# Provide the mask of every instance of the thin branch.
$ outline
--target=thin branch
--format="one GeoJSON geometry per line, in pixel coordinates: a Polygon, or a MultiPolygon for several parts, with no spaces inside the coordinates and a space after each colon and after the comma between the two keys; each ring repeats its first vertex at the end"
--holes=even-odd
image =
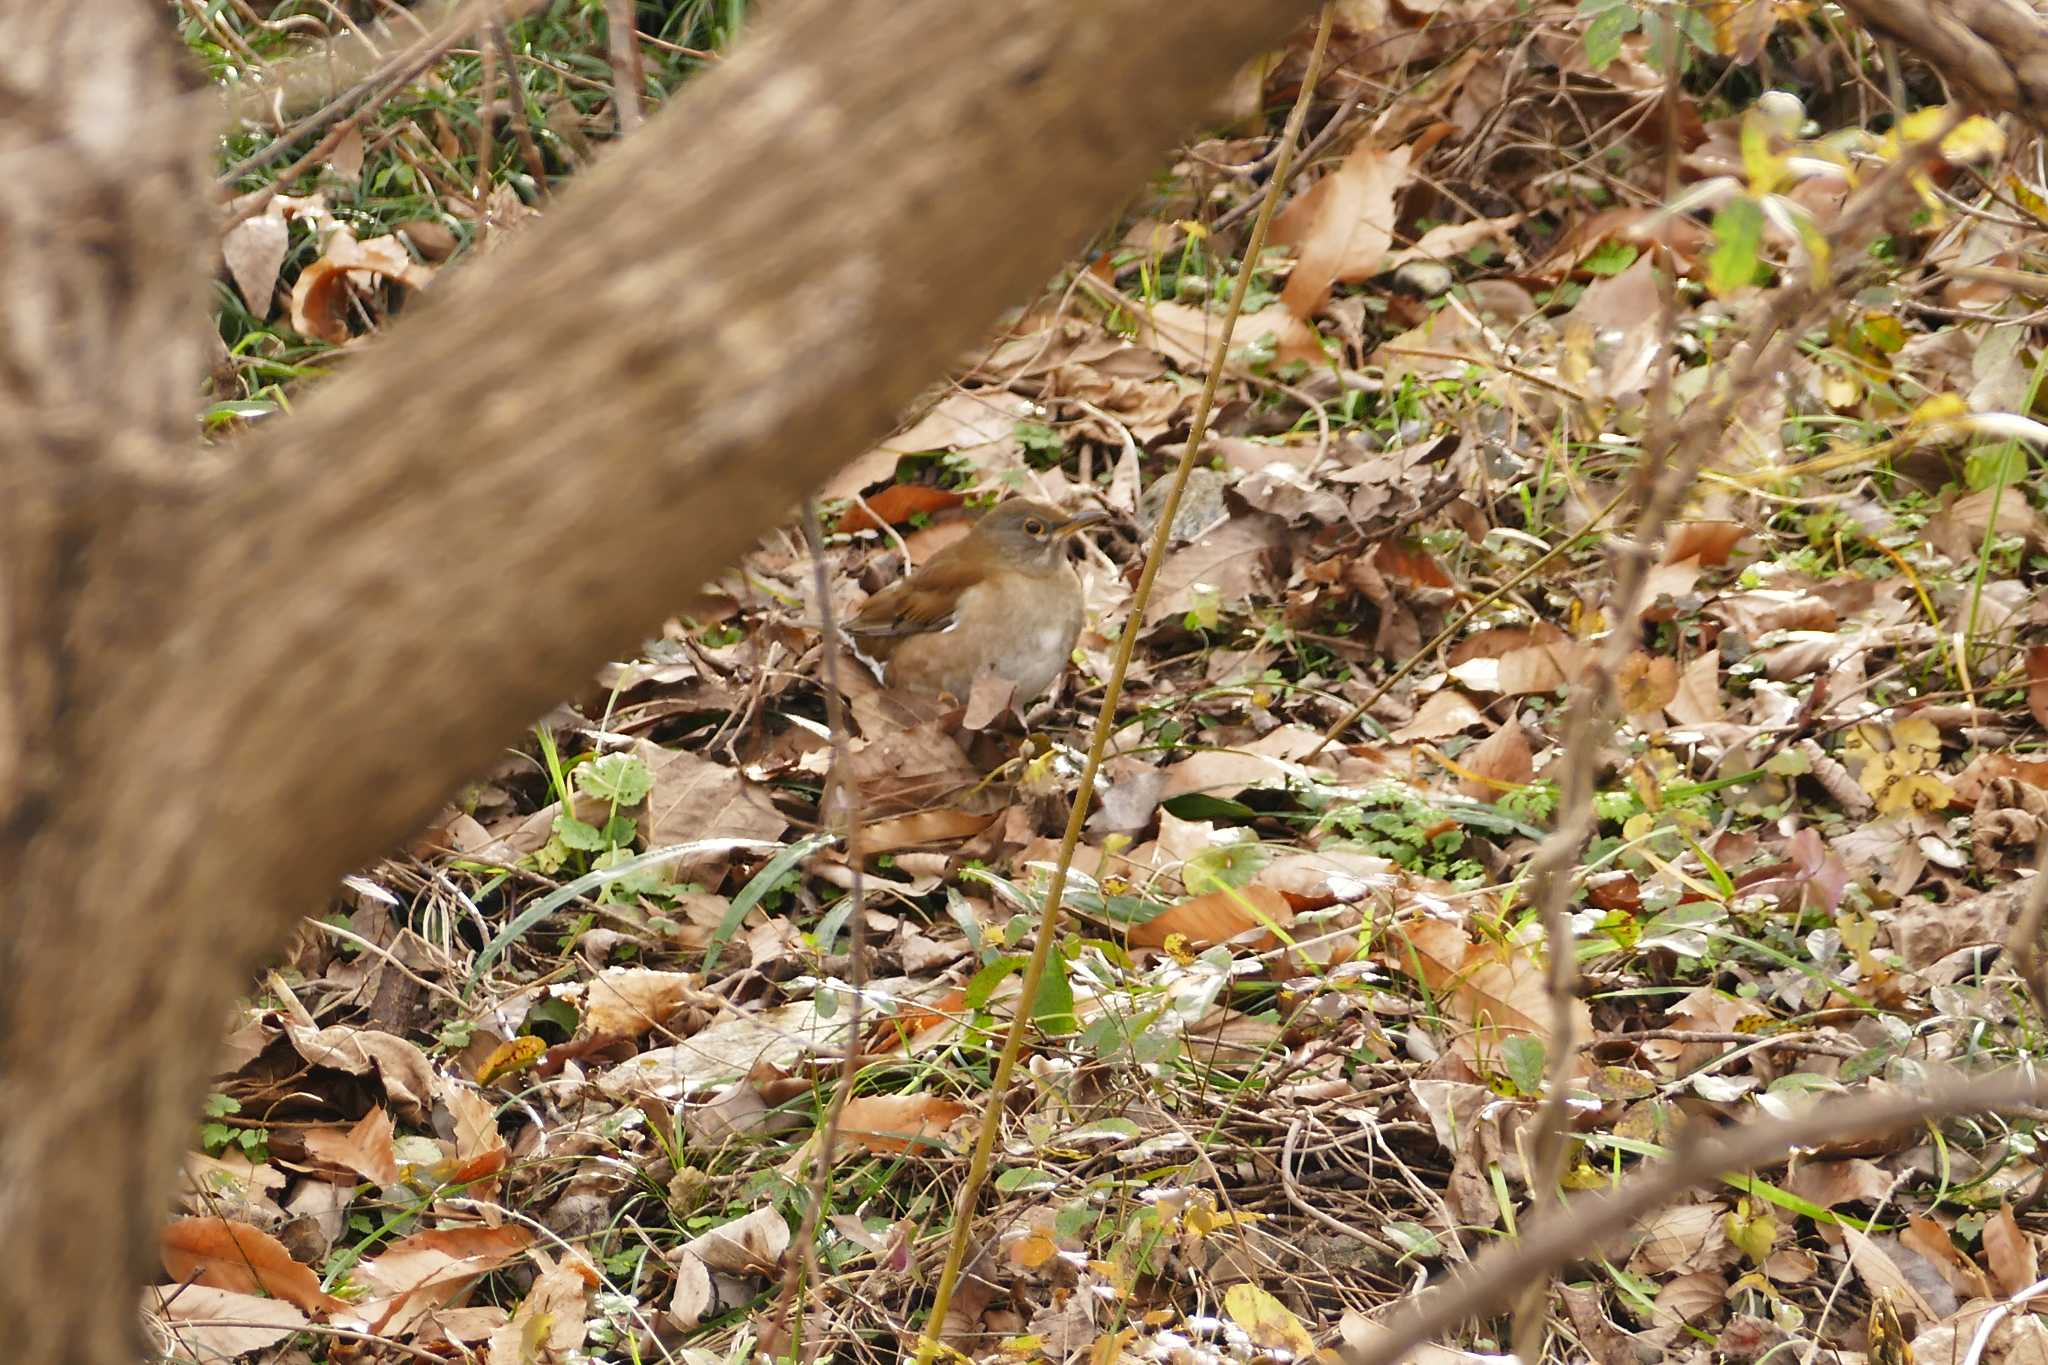
{"type": "Polygon", "coordinates": [[[1727,1174],[1767,1167],[1795,1151],[1829,1141],[1884,1134],[1957,1113],[2020,1110],[2048,1102],[2048,1081],[2016,1068],[1913,1096],[1877,1095],[1824,1103],[1795,1118],[1752,1121],[1712,1137],[1682,1143],[1668,1159],[1645,1167],[1608,1193],[1578,1197],[1518,1240],[1497,1242],[1479,1255],[1468,1268],[1429,1293],[1406,1301],[1363,1343],[1344,1349],[1345,1365],[1393,1365],[1415,1347],[1477,1317],[1497,1311],[1532,1280],[1545,1280],[1559,1267],[1633,1224],[1683,1191],[1727,1174]]]}
{"type": "Polygon", "coordinates": [[[1099,710],[1087,757],[1076,789],[1015,1008],[981,1116],[967,1174],[954,1206],[955,1221],[941,1278],[917,1346],[915,1365],[929,1365],[940,1348],[939,1337],[965,1257],[976,1200],[986,1179],[994,1141],[1006,1109],[1008,1087],[1032,1019],[1032,1010],[1055,944],[1064,892],[1108,741],[1116,726],[1117,705],[1140,630],[1143,613],[1165,553],[1190,470],[1206,436],[1209,416],[1227,364],[1234,328],[1258,265],[1277,202],[1288,177],[1292,149],[1301,134],[1333,25],[1334,7],[1325,4],[1297,99],[1282,135],[1282,149],[1246,246],[1230,299],[1219,321],[1220,335],[1193,412],[1188,438],[1175,470],[1131,602],[1099,710]]]}

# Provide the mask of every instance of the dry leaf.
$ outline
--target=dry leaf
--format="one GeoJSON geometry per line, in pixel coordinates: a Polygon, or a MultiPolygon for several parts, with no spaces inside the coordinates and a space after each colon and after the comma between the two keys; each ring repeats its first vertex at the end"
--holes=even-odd
{"type": "Polygon", "coordinates": [[[553,1365],[567,1361],[583,1347],[586,1334],[586,1310],[589,1293],[601,1283],[595,1270],[577,1255],[548,1268],[536,1279],[510,1320],[490,1333],[486,1359],[487,1365],[553,1365]]]}
{"type": "Polygon", "coordinates": [[[847,510],[838,520],[836,531],[840,534],[879,528],[882,523],[903,524],[922,514],[928,514],[960,506],[964,501],[963,493],[922,484],[894,484],[867,496],[847,510]]]}
{"type": "MultiPolygon", "coordinates": [[[[771,841],[780,838],[789,824],[765,795],[734,770],[686,751],[668,750],[642,740],[631,751],[645,763],[653,780],[639,824],[648,848],[699,841],[738,838],[771,841]]],[[[681,856],[671,866],[674,880],[720,882],[732,855],[715,851],[681,856]]]]}
{"type": "Polygon", "coordinates": [[[695,974],[660,971],[646,968],[611,969],[590,981],[587,989],[583,1022],[588,1035],[636,1038],[663,1023],[698,994],[699,978],[695,974]]]}
{"type": "Polygon", "coordinates": [[[932,1095],[898,1095],[890,1096],[860,1096],[847,1100],[840,1117],[840,1137],[870,1152],[916,1152],[931,1154],[943,1149],[942,1133],[969,1110],[969,1106],[954,1100],[932,1095]]]}
{"type": "Polygon", "coordinates": [[[1496,802],[1504,795],[1527,785],[1534,777],[1533,754],[1519,719],[1511,715],[1485,740],[1460,755],[1455,767],[1464,771],[1459,774],[1459,790],[1476,800],[1496,802]]]}
{"type": "Polygon", "coordinates": [[[264,1293],[311,1312],[328,1312],[347,1305],[321,1289],[316,1272],[295,1260],[279,1240],[252,1226],[219,1218],[200,1217],[175,1220],[165,1227],[160,1238],[160,1255],[166,1272],[171,1279],[244,1294],[264,1293]]]}
{"type": "Polygon", "coordinates": [[[248,218],[230,228],[222,237],[223,258],[250,312],[260,320],[267,320],[274,311],[277,279],[289,250],[289,230],[283,205],[274,198],[265,212],[248,218]]]}
{"type": "Polygon", "coordinates": [[[1223,888],[1182,901],[1144,923],[1131,926],[1128,939],[1133,947],[1163,948],[1169,936],[1180,935],[1193,948],[1207,948],[1258,928],[1266,930],[1259,947],[1271,947],[1275,941],[1274,926],[1284,929],[1292,923],[1293,911],[1282,893],[1270,887],[1255,884],[1239,888],[1223,888]]]}
{"type": "Polygon", "coordinates": [[[1305,1326],[1276,1297],[1248,1281],[1231,1284],[1225,1292],[1224,1303],[1225,1311],[1247,1334],[1254,1345],[1269,1351],[1286,1351],[1296,1360],[1308,1360],[1316,1354],[1315,1342],[1305,1326]]]}
{"type": "Polygon", "coordinates": [[[223,1360],[271,1347],[310,1324],[305,1312],[288,1302],[195,1283],[176,1286],[153,1286],[145,1291],[145,1309],[158,1315],[178,1345],[198,1361],[223,1360]]]}
{"type": "Polygon", "coordinates": [[[2013,1298],[2040,1279],[2037,1249],[2029,1236],[2019,1228],[2010,1206],[2002,1206],[1996,1215],[1986,1221],[1982,1234],[1985,1258],[1994,1283],[2001,1294],[2013,1298]]]}
{"type": "Polygon", "coordinates": [[[1338,167],[1289,204],[1274,221],[1271,234],[1273,244],[1295,246],[1296,263],[1281,297],[1287,309],[1297,318],[1307,319],[1321,310],[1336,283],[1365,281],[1384,268],[1396,220],[1395,198],[1414,176],[1410,147],[1387,149],[1363,141],[1338,167]]]}
{"type": "Polygon", "coordinates": [[[393,1146],[393,1125],[388,1113],[381,1107],[371,1109],[356,1125],[346,1129],[322,1128],[309,1130],[305,1136],[306,1152],[316,1159],[356,1172],[381,1187],[398,1183],[399,1169],[393,1146]]]}

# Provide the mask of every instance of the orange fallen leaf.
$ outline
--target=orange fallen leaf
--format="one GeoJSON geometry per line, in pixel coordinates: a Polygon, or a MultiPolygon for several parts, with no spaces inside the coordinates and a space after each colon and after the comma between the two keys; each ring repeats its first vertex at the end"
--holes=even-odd
{"type": "Polygon", "coordinates": [[[279,1240],[250,1225],[216,1217],[176,1219],[164,1229],[160,1239],[160,1257],[170,1278],[239,1293],[265,1293],[311,1312],[328,1312],[347,1304],[322,1290],[314,1270],[295,1260],[279,1240]]]}
{"type": "Polygon", "coordinates": [[[321,1128],[308,1131],[305,1137],[306,1152],[313,1158],[354,1172],[380,1185],[393,1185],[399,1180],[399,1170],[393,1146],[393,1124],[388,1114],[381,1106],[372,1109],[351,1128],[321,1128]]]}
{"type": "Polygon", "coordinates": [[[895,525],[911,521],[914,517],[960,506],[964,500],[964,494],[927,485],[898,483],[891,485],[865,498],[840,516],[835,530],[841,534],[878,528],[883,523],[895,525]]]}
{"type": "Polygon", "coordinates": [[[929,1151],[944,1145],[939,1135],[969,1110],[969,1106],[947,1098],[930,1095],[899,1095],[895,1096],[861,1096],[848,1100],[841,1112],[840,1133],[844,1139],[868,1151],[882,1153],[929,1151]]]}
{"type": "Polygon", "coordinates": [[[1284,928],[1292,922],[1292,906],[1280,891],[1259,884],[1238,888],[1222,888],[1183,901],[1129,931],[1129,942],[1136,947],[1163,948],[1171,935],[1180,935],[1192,948],[1206,948],[1264,926],[1268,947],[1275,937],[1271,931],[1276,927],[1284,928]]]}

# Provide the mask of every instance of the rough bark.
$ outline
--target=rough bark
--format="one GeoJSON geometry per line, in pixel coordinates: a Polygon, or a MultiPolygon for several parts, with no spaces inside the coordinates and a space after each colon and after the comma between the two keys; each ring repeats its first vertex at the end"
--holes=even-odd
{"type": "Polygon", "coordinates": [[[2048,20],[2025,0],[1841,0],[1842,8],[1875,33],[1892,39],[1921,56],[1966,98],[1990,111],[2010,113],[2048,130],[2048,20]]]}
{"type": "Polygon", "coordinates": [[[1275,41],[1311,7],[1303,0],[1008,0],[1001,6],[827,3],[794,7],[597,167],[534,230],[463,272],[268,439],[217,468],[186,449],[207,243],[202,102],[187,92],[160,9],[148,0],[0,0],[0,117],[11,176],[0,219],[0,897],[0,1319],[13,1365],[105,1365],[134,1358],[133,1313],[175,1153],[188,1139],[221,1014],[251,970],[338,876],[396,841],[525,723],[742,550],[805,490],[863,445],[1005,305],[1023,297],[1107,214],[1242,59],[1275,41]]]}

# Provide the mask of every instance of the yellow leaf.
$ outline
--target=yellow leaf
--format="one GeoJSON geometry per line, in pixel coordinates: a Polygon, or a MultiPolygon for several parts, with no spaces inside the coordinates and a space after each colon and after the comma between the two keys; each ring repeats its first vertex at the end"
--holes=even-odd
{"type": "Polygon", "coordinates": [[[1247,1332],[1254,1345],[1267,1350],[1286,1350],[1299,1360],[1312,1356],[1316,1349],[1313,1339],[1307,1329],[1278,1299],[1259,1287],[1247,1282],[1230,1285],[1225,1295],[1224,1306],[1229,1317],[1247,1332]]]}
{"type": "Polygon", "coordinates": [[[538,1062],[547,1051],[547,1044],[540,1038],[529,1034],[511,1039],[495,1048],[478,1070],[476,1080],[478,1084],[487,1084],[496,1079],[524,1070],[538,1062]]]}
{"type": "Polygon", "coordinates": [[[1035,1269],[1049,1262],[1057,1254],[1058,1248],[1050,1239],[1042,1235],[1033,1235],[1023,1239],[1011,1247],[1008,1257],[1014,1265],[1024,1269],[1035,1269]]]}

